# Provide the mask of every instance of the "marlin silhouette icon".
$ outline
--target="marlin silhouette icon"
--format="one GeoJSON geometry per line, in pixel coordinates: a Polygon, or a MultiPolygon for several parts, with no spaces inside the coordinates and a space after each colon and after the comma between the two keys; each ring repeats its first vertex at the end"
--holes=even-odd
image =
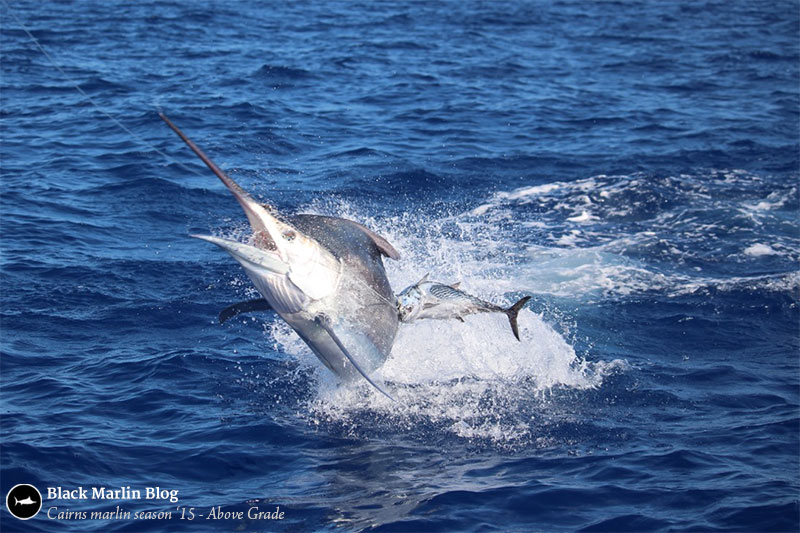
{"type": "Polygon", "coordinates": [[[34,501],[30,496],[21,500],[15,498],[15,505],[28,505],[35,504],[38,502],[34,501]]]}

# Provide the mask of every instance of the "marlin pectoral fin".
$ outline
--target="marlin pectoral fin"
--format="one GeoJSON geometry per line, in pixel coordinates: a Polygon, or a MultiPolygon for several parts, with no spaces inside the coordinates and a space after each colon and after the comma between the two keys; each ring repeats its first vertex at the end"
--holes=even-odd
{"type": "Polygon", "coordinates": [[[221,325],[229,319],[239,314],[257,311],[266,311],[273,310],[272,306],[263,298],[258,298],[245,301],[238,302],[227,307],[222,310],[219,315],[219,321],[221,325]]]}
{"type": "Polygon", "coordinates": [[[368,374],[363,370],[352,355],[344,345],[334,331],[329,318],[324,315],[318,315],[314,320],[317,324],[325,330],[334,342],[343,353],[358,372],[374,387],[392,401],[397,401],[370,378],[368,374]]]}
{"type": "Polygon", "coordinates": [[[461,322],[463,323],[465,322],[464,318],[460,316],[456,316],[455,318],[461,322]]]}

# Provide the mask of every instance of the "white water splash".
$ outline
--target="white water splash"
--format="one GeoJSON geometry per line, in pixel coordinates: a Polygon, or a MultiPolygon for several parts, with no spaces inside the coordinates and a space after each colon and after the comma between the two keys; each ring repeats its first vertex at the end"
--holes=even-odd
{"type": "MultiPolygon", "coordinates": [[[[606,375],[626,366],[620,361],[609,363],[585,361],[567,340],[540,314],[524,309],[519,316],[521,343],[513,336],[507,317],[500,313],[467,316],[464,323],[454,320],[422,320],[400,325],[391,356],[373,377],[386,383],[397,403],[390,401],[365,383],[343,385],[318,362],[311,351],[288,326],[280,322],[270,323],[269,332],[276,342],[276,348],[299,357],[308,366],[317,369],[318,394],[308,407],[310,421],[358,426],[357,419],[368,411],[370,418],[386,419],[391,427],[423,425],[440,429],[462,438],[504,443],[534,440],[530,406],[543,402],[554,388],[582,390],[600,387],[606,375]]],[[[374,228],[400,250],[403,257],[400,261],[385,261],[389,277],[396,292],[428,273],[432,279],[447,282],[461,281],[463,290],[506,307],[532,290],[528,282],[534,275],[529,266],[509,264],[502,250],[504,242],[492,242],[491,228],[459,216],[399,217],[388,220],[377,220],[354,213],[349,205],[313,206],[310,211],[359,220],[374,228]]]]}
{"type": "MultiPolygon", "coordinates": [[[[650,181],[641,176],[597,176],[573,182],[558,182],[496,193],[467,213],[416,212],[385,218],[368,217],[343,201],[313,204],[306,211],[360,220],[388,239],[403,254],[400,261],[386,261],[387,274],[397,292],[429,273],[431,279],[447,283],[462,282],[462,290],[506,307],[525,294],[555,296],[587,306],[598,300],[623,298],[654,291],[668,297],[745,287],[798,291],[800,276],[779,274],[718,278],[698,270],[677,267],[696,258],[695,242],[703,242],[707,234],[723,235],[726,230],[715,212],[731,212],[730,202],[743,203],[734,193],[724,201],[710,196],[704,179],[686,176],[650,181]],[[684,204],[699,210],[697,215],[680,205],[673,207],[659,200],[659,188],[682,190],[684,204]]],[[[319,388],[313,400],[304,409],[312,423],[327,422],[357,429],[364,426],[364,415],[375,424],[380,420],[392,427],[428,426],[467,439],[484,439],[503,443],[535,440],[537,418],[553,414],[538,407],[554,391],[584,391],[601,387],[609,376],[628,367],[621,361],[592,361],[592,354],[577,354],[571,340],[560,333],[573,325],[526,309],[519,314],[522,343],[513,337],[506,317],[498,313],[468,316],[466,322],[426,320],[401,325],[391,356],[374,377],[385,382],[398,403],[391,402],[365,383],[344,386],[318,362],[310,350],[284,323],[276,322],[269,327],[277,349],[301,359],[307,368],[314,368],[319,388]]],[[[768,195],[769,209],[752,199],[745,204],[746,220],[758,227],[793,196],[793,190],[768,195]]],[[[777,244],[753,246],[731,258],[735,261],[754,260],[770,253],[795,254],[794,242],[785,239],[777,244]]],[[[753,176],[733,172],[713,177],[735,188],[753,176]]]]}

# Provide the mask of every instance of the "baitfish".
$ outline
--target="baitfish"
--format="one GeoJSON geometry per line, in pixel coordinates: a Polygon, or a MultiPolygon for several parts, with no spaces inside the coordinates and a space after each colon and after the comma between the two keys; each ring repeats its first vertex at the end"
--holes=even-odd
{"type": "Polygon", "coordinates": [[[428,274],[423,279],[403,290],[397,297],[398,316],[401,322],[410,322],[417,319],[444,319],[455,318],[463,321],[464,316],[477,313],[494,312],[501,312],[507,315],[514,336],[520,341],[517,320],[518,314],[531,297],[525,296],[508,308],[504,308],[478,298],[463,291],[458,288],[460,284],[449,285],[433,281],[428,281],[428,274]]]}

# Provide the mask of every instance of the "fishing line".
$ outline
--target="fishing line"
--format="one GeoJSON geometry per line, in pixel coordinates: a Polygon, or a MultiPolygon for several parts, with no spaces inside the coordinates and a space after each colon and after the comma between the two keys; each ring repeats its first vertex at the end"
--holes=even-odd
{"type": "Polygon", "coordinates": [[[27,35],[39,51],[45,56],[52,66],[56,68],[70,85],[80,93],[94,108],[143,146],[161,155],[167,160],[196,175],[205,177],[205,175],[177,160],[153,145],[132,131],[116,118],[107,112],[70,76],[66,73],[39,41],[20,19],[16,16],[10,8],[6,0],[2,0],[6,10],[21,28],[23,32],[27,35]]]}

